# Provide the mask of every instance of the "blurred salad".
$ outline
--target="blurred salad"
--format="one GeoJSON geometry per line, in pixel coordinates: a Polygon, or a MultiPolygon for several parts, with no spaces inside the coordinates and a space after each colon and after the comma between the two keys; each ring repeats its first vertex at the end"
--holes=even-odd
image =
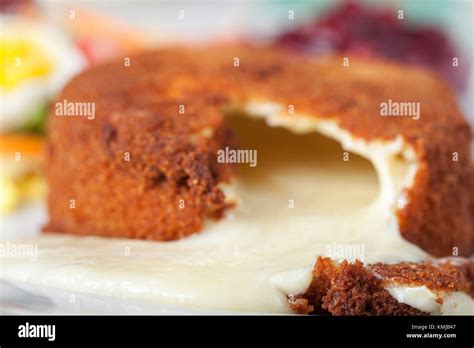
{"type": "Polygon", "coordinates": [[[311,21],[281,34],[276,37],[274,45],[296,52],[307,55],[335,53],[344,53],[369,57],[384,57],[395,61],[422,66],[435,71],[460,93],[466,88],[469,68],[461,54],[454,45],[440,29],[432,26],[422,25],[416,25],[398,17],[398,11],[389,7],[369,6],[359,2],[350,1],[343,3],[311,21]],[[458,58],[458,66],[453,68],[453,58],[458,58]]]}
{"type": "Polygon", "coordinates": [[[0,214],[11,213],[21,205],[44,198],[45,186],[42,172],[44,140],[46,129],[46,117],[51,103],[59,92],[70,79],[88,66],[141,49],[144,45],[139,34],[108,18],[77,9],[77,18],[71,19],[69,13],[65,12],[58,15],[62,20],[56,21],[43,15],[33,1],[0,1],[0,92],[1,102],[0,137],[0,214]]]}

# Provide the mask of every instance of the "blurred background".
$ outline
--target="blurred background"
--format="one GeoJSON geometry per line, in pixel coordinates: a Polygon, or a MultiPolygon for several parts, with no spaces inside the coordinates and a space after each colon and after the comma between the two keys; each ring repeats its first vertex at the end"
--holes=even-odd
{"type": "Polygon", "coordinates": [[[46,190],[42,173],[42,156],[47,129],[45,117],[50,103],[65,84],[76,74],[90,66],[115,58],[120,59],[145,49],[173,44],[219,41],[240,41],[280,47],[296,54],[312,56],[336,52],[375,58],[380,57],[429,69],[438,74],[451,86],[470,121],[474,120],[473,103],[473,42],[474,4],[468,0],[344,1],[324,0],[302,1],[107,1],[58,1],[0,0],[0,191],[0,217],[1,237],[6,238],[38,232],[45,218],[43,200],[46,190]]]}

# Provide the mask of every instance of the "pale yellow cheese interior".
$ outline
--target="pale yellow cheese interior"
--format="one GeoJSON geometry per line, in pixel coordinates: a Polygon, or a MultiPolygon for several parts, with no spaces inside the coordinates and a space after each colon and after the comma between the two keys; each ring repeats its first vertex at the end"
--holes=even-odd
{"type": "Polygon", "coordinates": [[[417,166],[416,158],[400,137],[391,141],[367,143],[338,128],[336,122],[316,120],[300,115],[284,115],[277,104],[248,104],[246,110],[254,119],[236,116],[228,118],[241,137],[241,149],[257,149],[258,165],[254,168],[242,163],[240,178],[224,188],[229,199],[238,202],[222,221],[214,222],[208,221],[200,234],[174,242],[136,241],[62,235],[44,235],[22,242],[38,244],[39,255],[36,261],[16,258],[3,258],[0,269],[2,278],[19,283],[95,294],[195,308],[259,312],[292,313],[286,296],[305,292],[311,279],[311,269],[317,256],[330,256],[337,260],[361,258],[366,263],[378,262],[421,261],[430,256],[400,236],[394,211],[403,200],[403,188],[411,185],[417,166]]]}

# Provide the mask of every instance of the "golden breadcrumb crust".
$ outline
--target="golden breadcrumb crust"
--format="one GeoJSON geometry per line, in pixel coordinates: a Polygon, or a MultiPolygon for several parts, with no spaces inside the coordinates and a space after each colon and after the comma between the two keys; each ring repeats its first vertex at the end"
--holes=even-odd
{"type": "Polygon", "coordinates": [[[50,221],[45,230],[50,231],[161,240],[176,239],[199,231],[205,218],[210,216],[219,217],[229,207],[219,186],[234,176],[234,168],[226,164],[217,164],[215,156],[217,149],[235,144],[235,139],[221,112],[224,107],[254,100],[267,101],[294,106],[295,115],[304,114],[335,121],[355,136],[368,140],[402,137],[413,147],[420,161],[413,188],[407,192],[408,204],[397,212],[401,233],[405,238],[437,256],[452,255],[453,251],[465,256],[473,253],[472,200],[472,176],[469,154],[470,128],[462,116],[450,90],[432,74],[418,68],[409,68],[381,61],[351,59],[348,67],[343,66],[341,56],[312,60],[274,50],[239,46],[213,46],[201,48],[173,48],[158,50],[132,57],[130,66],[124,66],[122,61],[93,68],[78,76],[64,90],[57,100],[73,102],[95,102],[96,118],[56,116],[52,110],[49,117],[49,129],[47,174],[50,191],[48,201],[50,221]],[[410,117],[380,117],[380,103],[389,101],[420,102],[421,116],[417,121],[410,117]],[[129,153],[129,161],[123,160],[129,153]]]}
{"type": "MultiPolygon", "coordinates": [[[[384,287],[391,285],[424,286],[436,293],[446,294],[451,292],[462,291],[474,296],[472,290],[473,274],[467,270],[474,268],[474,262],[465,260],[461,266],[448,262],[434,264],[430,263],[411,263],[385,264],[379,263],[365,267],[362,262],[358,261],[351,263],[347,261],[338,264],[329,258],[319,257],[313,269],[313,279],[310,286],[306,292],[289,298],[290,305],[296,313],[305,314],[358,315],[427,315],[429,314],[397,301],[384,287]]],[[[442,302],[441,296],[438,301],[442,302]]]]}

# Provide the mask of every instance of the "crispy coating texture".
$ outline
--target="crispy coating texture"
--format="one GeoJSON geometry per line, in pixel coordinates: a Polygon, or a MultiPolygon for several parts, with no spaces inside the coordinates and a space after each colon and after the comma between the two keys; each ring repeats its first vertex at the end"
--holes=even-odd
{"type": "MultiPolygon", "coordinates": [[[[437,264],[423,263],[376,264],[365,267],[362,262],[358,261],[351,263],[347,261],[337,264],[329,258],[319,257],[313,269],[313,280],[306,293],[288,298],[291,306],[296,313],[305,314],[358,315],[428,315],[428,314],[410,306],[396,301],[384,287],[390,285],[425,286],[432,291],[445,294],[456,291],[461,291],[469,293],[473,279],[473,275],[467,271],[467,268],[473,269],[474,261],[466,261],[461,265],[445,262],[437,264]]],[[[470,295],[474,296],[471,289],[470,295]]]]}
{"type": "Polygon", "coordinates": [[[474,261],[465,261],[461,265],[450,262],[426,263],[414,263],[402,262],[398,264],[388,264],[378,263],[368,266],[369,269],[383,279],[385,284],[394,285],[427,286],[427,288],[435,291],[448,292],[460,291],[468,293],[474,297],[471,284],[474,278],[470,271],[474,266],[474,261]]]}
{"type": "Polygon", "coordinates": [[[472,199],[473,176],[469,155],[470,128],[463,118],[449,89],[429,72],[380,61],[350,59],[349,67],[343,67],[341,57],[322,58],[317,60],[293,56],[276,50],[238,46],[214,46],[199,48],[172,48],[154,51],[131,58],[131,67],[118,62],[96,67],[75,78],[59,97],[59,101],[82,102],[87,101],[96,103],[96,118],[88,121],[85,117],[59,117],[50,112],[47,175],[50,188],[49,200],[50,222],[44,230],[84,234],[167,240],[179,238],[199,231],[205,218],[211,216],[220,217],[228,207],[219,185],[235,176],[235,168],[225,164],[216,164],[216,149],[235,145],[235,138],[220,111],[227,106],[254,100],[267,101],[294,106],[295,115],[304,114],[335,121],[355,136],[368,140],[402,137],[413,147],[420,161],[420,165],[413,188],[407,192],[408,204],[397,212],[401,233],[405,238],[437,256],[451,255],[454,247],[462,255],[470,255],[474,251],[472,199]],[[418,121],[408,117],[380,117],[380,103],[390,100],[404,102],[420,102],[421,116],[418,121]],[[68,208],[71,198],[77,202],[74,209],[68,208]],[[130,153],[131,161],[124,161],[125,152],[130,153]],[[181,199],[185,201],[185,209],[178,207],[181,199]],[[186,113],[179,113],[183,105],[186,113]],[[458,160],[452,161],[455,152],[458,160]]]}

